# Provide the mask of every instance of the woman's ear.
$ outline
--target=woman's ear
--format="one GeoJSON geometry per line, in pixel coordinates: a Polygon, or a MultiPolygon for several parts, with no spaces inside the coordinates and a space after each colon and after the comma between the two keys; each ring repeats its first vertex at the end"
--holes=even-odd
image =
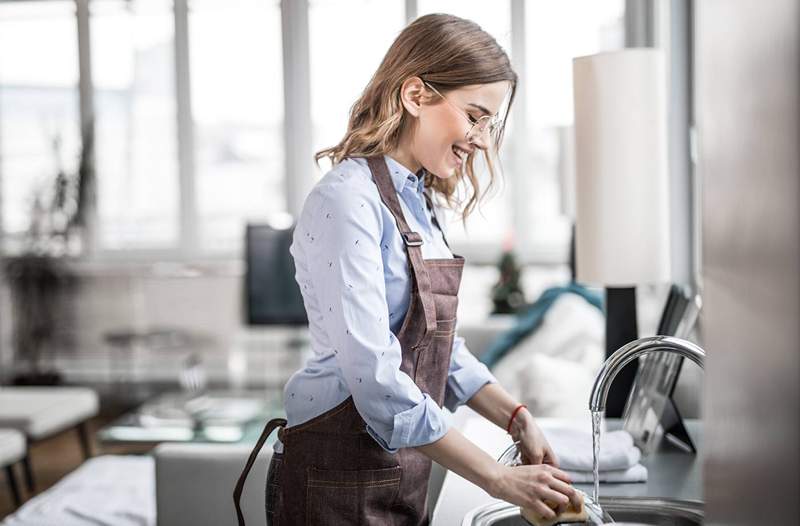
{"type": "Polygon", "coordinates": [[[415,117],[419,116],[422,101],[424,100],[425,88],[423,81],[418,77],[414,76],[407,79],[402,83],[400,93],[401,102],[405,108],[411,115],[415,117]]]}

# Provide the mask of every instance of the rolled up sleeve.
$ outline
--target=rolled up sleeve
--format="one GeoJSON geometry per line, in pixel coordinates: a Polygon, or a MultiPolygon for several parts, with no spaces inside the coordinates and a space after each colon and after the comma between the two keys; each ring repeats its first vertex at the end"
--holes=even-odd
{"type": "Polygon", "coordinates": [[[464,338],[456,335],[454,339],[445,397],[444,406],[451,411],[455,411],[457,407],[469,401],[485,384],[498,382],[497,380],[487,367],[476,358],[466,346],[464,338]]]}
{"type": "Polygon", "coordinates": [[[400,343],[390,329],[385,286],[381,241],[382,221],[378,194],[375,186],[344,183],[324,188],[313,231],[302,233],[308,250],[311,281],[320,303],[321,323],[327,333],[332,351],[358,411],[367,424],[367,432],[386,450],[393,453],[400,448],[428,444],[441,438],[449,429],[446,413],[400,369],[402,354],[400,343]]]}

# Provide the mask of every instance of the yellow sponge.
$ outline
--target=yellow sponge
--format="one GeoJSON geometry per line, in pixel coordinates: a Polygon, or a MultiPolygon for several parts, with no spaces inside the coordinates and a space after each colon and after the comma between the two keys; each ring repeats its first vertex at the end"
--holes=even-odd
{"type": "MultiPolygon", "coordinates": [[[[521,514],[524,519],[534,526],[552,526],[556,524],[579,523],[586,522],[589,518],[584,505],[583,496],[579,494],[580,500],[580,505],[576,507],[570,502],[566,510],[552,519],[543,518],[538,512],[527,508],[521,508],[521,514]]],[[[545,502],[554,509],[557,507],[554,503],[545,502]]]]}

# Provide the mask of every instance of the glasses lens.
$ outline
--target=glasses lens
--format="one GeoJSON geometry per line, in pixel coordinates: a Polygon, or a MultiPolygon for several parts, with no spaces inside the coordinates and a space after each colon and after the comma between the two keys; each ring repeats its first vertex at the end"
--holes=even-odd
{"type": "Polygon", "coordinates": [[[494,144],[496,144],[500,126],[497,121],[490,116],[483,116],[475,123],[468,134],[468,137],[477,138],[483,141],[488,141],[494,144]]]}
{"type": "Polygon", "coordinates": [[[480,133],[484,133],[491,126],[492,122],[491,116],[483,116],[477,120],[474,126],[480,133]]]}

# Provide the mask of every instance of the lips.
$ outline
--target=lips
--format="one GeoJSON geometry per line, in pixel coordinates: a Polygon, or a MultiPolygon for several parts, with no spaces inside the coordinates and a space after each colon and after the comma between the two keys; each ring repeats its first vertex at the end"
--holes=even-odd
{"type": "Polygon", "coordinates": [[[452,151],[451,151],[449,156],[448,158],[450,163],[452,167],[457,168],[461,166],[462,164],[462,159],[452,151]]]}
{"type": "Polygon", "coordinates": [[[452,149],[455,154],[462,160],[466,159],[467,155],[469,155],[470,152],[465,149],[461,148],[456,145],[453,145],[452,149]]]}
{"type": "Polygon", "coordinates": [[[451,149],[451,153],[452,155],[451,160],[453,165],[457,167],[461,165],[466,159],[469,152],[455,145],[453,145],[451,149]]]}

